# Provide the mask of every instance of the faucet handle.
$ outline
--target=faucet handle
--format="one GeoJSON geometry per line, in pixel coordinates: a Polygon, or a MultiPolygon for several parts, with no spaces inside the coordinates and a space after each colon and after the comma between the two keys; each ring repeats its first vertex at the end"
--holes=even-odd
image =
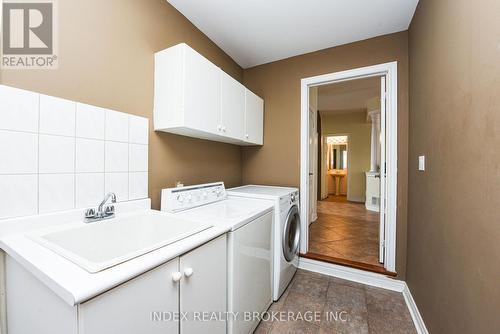
{"type": "Polygon", "coordinates": [[[106,206],[104,210],[105,214],[108,215],[114,214],[115,209],[113,205],[108,205],[110,206],[106,206]]]}
{"type": "Polygon", "coordinates": [[[95,209],[93,208],[88,208],[90,209],[86,209],[85,214],[85,218],[90,218],[95,217],[95,209]]]}

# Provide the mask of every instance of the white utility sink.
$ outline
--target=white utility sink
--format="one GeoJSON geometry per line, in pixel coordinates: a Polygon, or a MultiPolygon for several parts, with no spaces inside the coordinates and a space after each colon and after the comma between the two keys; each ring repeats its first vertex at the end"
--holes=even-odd
{"type": "Polygon", "coordinates": [[[157,211],[146,211],[86,224],[59,226],[55,230],[39,232],[30,235],[34,240],[76,264],[91,273],[95,273],[170,244],[212,227],[214,225],[187,220],[178,219],[157,211]]]}

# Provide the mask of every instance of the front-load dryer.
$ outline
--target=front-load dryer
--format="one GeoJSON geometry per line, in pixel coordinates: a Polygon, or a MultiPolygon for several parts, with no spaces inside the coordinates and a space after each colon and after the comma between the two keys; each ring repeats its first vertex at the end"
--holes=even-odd
{"type": "Polygon", "coordinates": [[[273,230],[273,299],[277,301],[290,283],[298,267],[299,259],[300,236],[301,228],[300,224],[299,193],[297,188],[280,187],[272,186],[249,185],[226,190],[230,196],[235,196],[267,200],[273,200],[275,216],[273,230]]]}

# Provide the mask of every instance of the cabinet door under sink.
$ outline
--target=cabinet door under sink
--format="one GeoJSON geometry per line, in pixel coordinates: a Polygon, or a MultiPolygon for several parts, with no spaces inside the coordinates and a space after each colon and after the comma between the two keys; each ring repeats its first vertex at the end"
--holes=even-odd
{"type": "Polygon", "coordinates": [[[169,316],[177,314],[179,306],[178,300],[179,288],[179,283],[172,280],[172,274],[178,271],[178,257],[138,277],[86,302],[79,305],[79,334],[86,334],[135,334],[140,333],[157,334],[179,334],[179,323],[177,319],[170,319],[169,316]]]}
{"type": "Polygon", "coordinates": [[[226,333],[226,322],[213,320],[207,321],[197,321],[194,318],[194,312],[206,312],[211,315],[213,311],[223,314],[227,310],[226,293],[226,236],[224,235],[215,239],[180,257],[180,270],[184,275],[181,281],[180,308],[181,313],[187,312],[189,319],[181,321],[180,330],[182,334],[196,334],[200,333],[209,334],[221,334],[226,333]]]}

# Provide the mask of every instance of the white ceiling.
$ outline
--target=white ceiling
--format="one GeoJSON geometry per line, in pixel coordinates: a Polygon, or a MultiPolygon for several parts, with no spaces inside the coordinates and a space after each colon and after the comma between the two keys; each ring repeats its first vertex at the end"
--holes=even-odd
{"type": "Polygon", "coordinates": [[[357,109],[365,109],[367,100],[381,96],[380,95],[380,77],[372,77],[370,78],[353,80],[321,86],[318,89],[318,110],[320,110],[322,114],[357,109]]]}
{"type": "Polygon", "coordinates": [[[395,32],[407,30],[414,13],[418,0],[167,0],[196,26],[244,68],[250,67],[314,51],[395,32]]]}

